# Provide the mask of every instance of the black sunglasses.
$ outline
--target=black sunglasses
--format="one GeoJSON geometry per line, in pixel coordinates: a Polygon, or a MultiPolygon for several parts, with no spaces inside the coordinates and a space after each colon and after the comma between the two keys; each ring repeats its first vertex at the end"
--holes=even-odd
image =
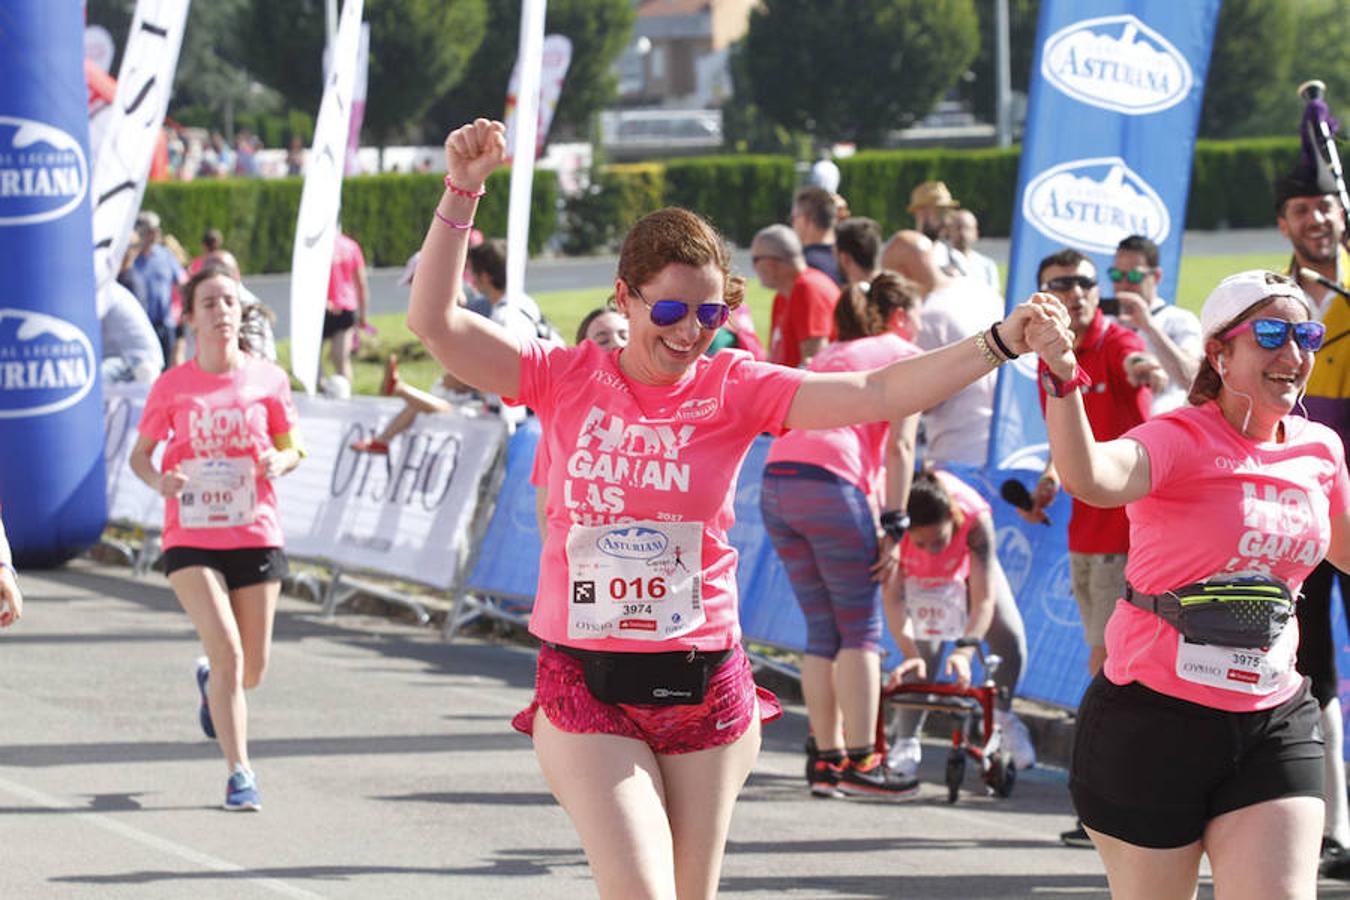
{"type": "Polygon", "coordinates": [[[1098,282],[1095,278],[1082,275],[1070,275],[1053,278],[1043,283],[1042,290],[1047,290],[1053,292],[1067,292],[1078,286],[1085,292],[1097,286],[1098,282]]]}

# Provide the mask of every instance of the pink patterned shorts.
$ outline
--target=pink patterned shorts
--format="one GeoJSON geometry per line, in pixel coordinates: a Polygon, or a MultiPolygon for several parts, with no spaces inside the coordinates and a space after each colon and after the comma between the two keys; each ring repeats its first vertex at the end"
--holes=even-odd
{"type": "Polygon", "coordinates": [[[756,714],[765,723],[780,717],[783,709],[771,691],[755,685],[746,653],[738,644],[729,658],[711,675],[703,703],[696,705],[673,705],[667,706],[607,704],[596,699],[585,685],[582,662],[548,646],[541,647],[538,657],[534,701],[511,720],[514,729],[531,736],[536,711],[542,708],[550,723],[565,732],[611,734],[643,741],[657,754],[687,753],[732,743],[747,731],[756,714]]]}

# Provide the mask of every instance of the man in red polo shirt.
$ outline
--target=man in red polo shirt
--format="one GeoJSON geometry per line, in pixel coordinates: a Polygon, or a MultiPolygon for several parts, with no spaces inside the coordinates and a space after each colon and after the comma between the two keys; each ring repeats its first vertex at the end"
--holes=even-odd
{"type": "MultiPolygon", "coordinates": [[[[1075,340],[1075,353],[1090,382],[1080,388],[1091,429],[1098,442],[1115,439],[1150,416],[1152,394],[1147,385],[1158,382],[1159,363],[1146,352],[1142,338],[1132,331],[1106,319],[1098,307],[1099,297],[1094,263],[1078,251],[1067,248],[1043,259],[1038,268],[1039,289],[1056,295],[1067,307],[1075,340]]],[[[1125,592],[1124,572],[1129,543],[1129,524],[1123,507],[1102,509],[1074,499],[1068,530],[1073,592],[1078,605],[1089,650],[1089,671],[1094,677],[1105,660],[1104,629],[1117,601],[1125,592]]],[[[1048,463],[1033,497],[1033,508],[1023,516],[1036,522],[1044,517],[1042,510],[1053,500],[1060,487],[1052,459],[1048,463]]],[[[1043,412],[1047,394],[1043,380],[1039,396],[1043,412]]]]}
{"type": "Polygon", "coordinates": [[[802,367],[833,338],[834,330],[833,311],[841,290],[830,276],[806,264],[800,240],[790,227],[773,225],[759,231],[752,242],[751,250],[754,269],[764,286],[777,292],[773,300],[770,343],[768,358],[770,362],[792,367],[802,367]]]}

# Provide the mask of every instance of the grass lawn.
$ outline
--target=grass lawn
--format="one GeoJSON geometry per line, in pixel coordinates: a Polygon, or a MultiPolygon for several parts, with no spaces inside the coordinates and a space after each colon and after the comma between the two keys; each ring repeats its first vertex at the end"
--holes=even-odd
{"type": "MultiPolygon", "coordinates": [[[[407,328],[402,312],[372,317],[379,334],[366,340],[361,350],[354,358],[354,393],[375,394],[379,389],[384,363],[390,353],[398,354],[403,377],[412,385],[427,387],[440,375],[441,369],[407,328]]],[[[1250,268],[1281,268],[1287,263],[1287,255],[1257,255],[1189,257],[1182,260],[1177,303],[1198,313],[1203,300],[1217,283],[1227,275],[1250,268]]],[[[574,336],[577,326],[586,313],[603,303],[609,292],[608,286],[594,289],[543,293],[534,295],[546,315],[569,341],[574,336]]],[[[772,295],[752,277],[747,280],[747,296],[760,337],[767,347],[772,295]]],[[[289,367],[289,341],[279,342],[278,351],[283,366],[289,367]]]]}

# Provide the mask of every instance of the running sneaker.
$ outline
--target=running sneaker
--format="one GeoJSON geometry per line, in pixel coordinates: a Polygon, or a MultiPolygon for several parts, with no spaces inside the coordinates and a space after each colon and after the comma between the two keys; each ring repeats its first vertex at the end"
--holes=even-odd
{"type": "Polygon", "coordinates": [[[236,764],[235,769],[228,779],[225,800],[222,808],[229,811],[261,811],[261,804],[255,776],[241,764],[236,764]]]}
{"type": "Polygon", "coordinates": [[[1350,852],[1334,838],[1325,835],[1322,840],[1319,870],[1321,877],[1340,880],[1350,880],[1350,852]]]}
{"type": "Polygon", "coordinates": [[[995,710],[995,722],[1001,728],[1006,742],[1003,746],[1011,752],[1015,766],[1019,771],[1035,767],[1037,761],[1035,748],[1026,724],[1011,710],[995,710]]]}
{"type": "Polygon", "coordinates": [[[842,796],[839,788],[839,784],[844,765],[817,758],[812,765],[812,771],[808,779],[810,791],[813,797],[828,798],[834,798],[842,796]]]}
{"type": "Polygon", "coordinates": [[[861,761],[847,761],[838,777],[838,790],[848,796],[877,796],[895,799],[907,799],[916,796],[919,790],[918,778],[898,775],[889,768],[881,754],[873,752],[861,761]]]}
{"type": "Polygon", "coordinates": [[[1080,820],[1076,822],[1074,828],[1068,831],[1062,832],[1060,836],[1061,842],[1070,847],[1093,849],[1094,845],[1090,837],[1087,833],[1080,820]]]}
{"type": "Polygon", "coordinates": [[[906,779],[916,777],[922,756],[922,746],[919,737],[897,739],[890,747],[886,761],[887,767],[895,774],[906,779]]]}
{"type": "Polygon", "coordinates": [[[209,660],[203,656],[196,661],[196,669],[195,676],[200,695],[199,716],[199,724],[205,736],[212,739],[216,739],[216,734],[213,724],[209,707],[207,694],[210,671],[209,660]]]}

